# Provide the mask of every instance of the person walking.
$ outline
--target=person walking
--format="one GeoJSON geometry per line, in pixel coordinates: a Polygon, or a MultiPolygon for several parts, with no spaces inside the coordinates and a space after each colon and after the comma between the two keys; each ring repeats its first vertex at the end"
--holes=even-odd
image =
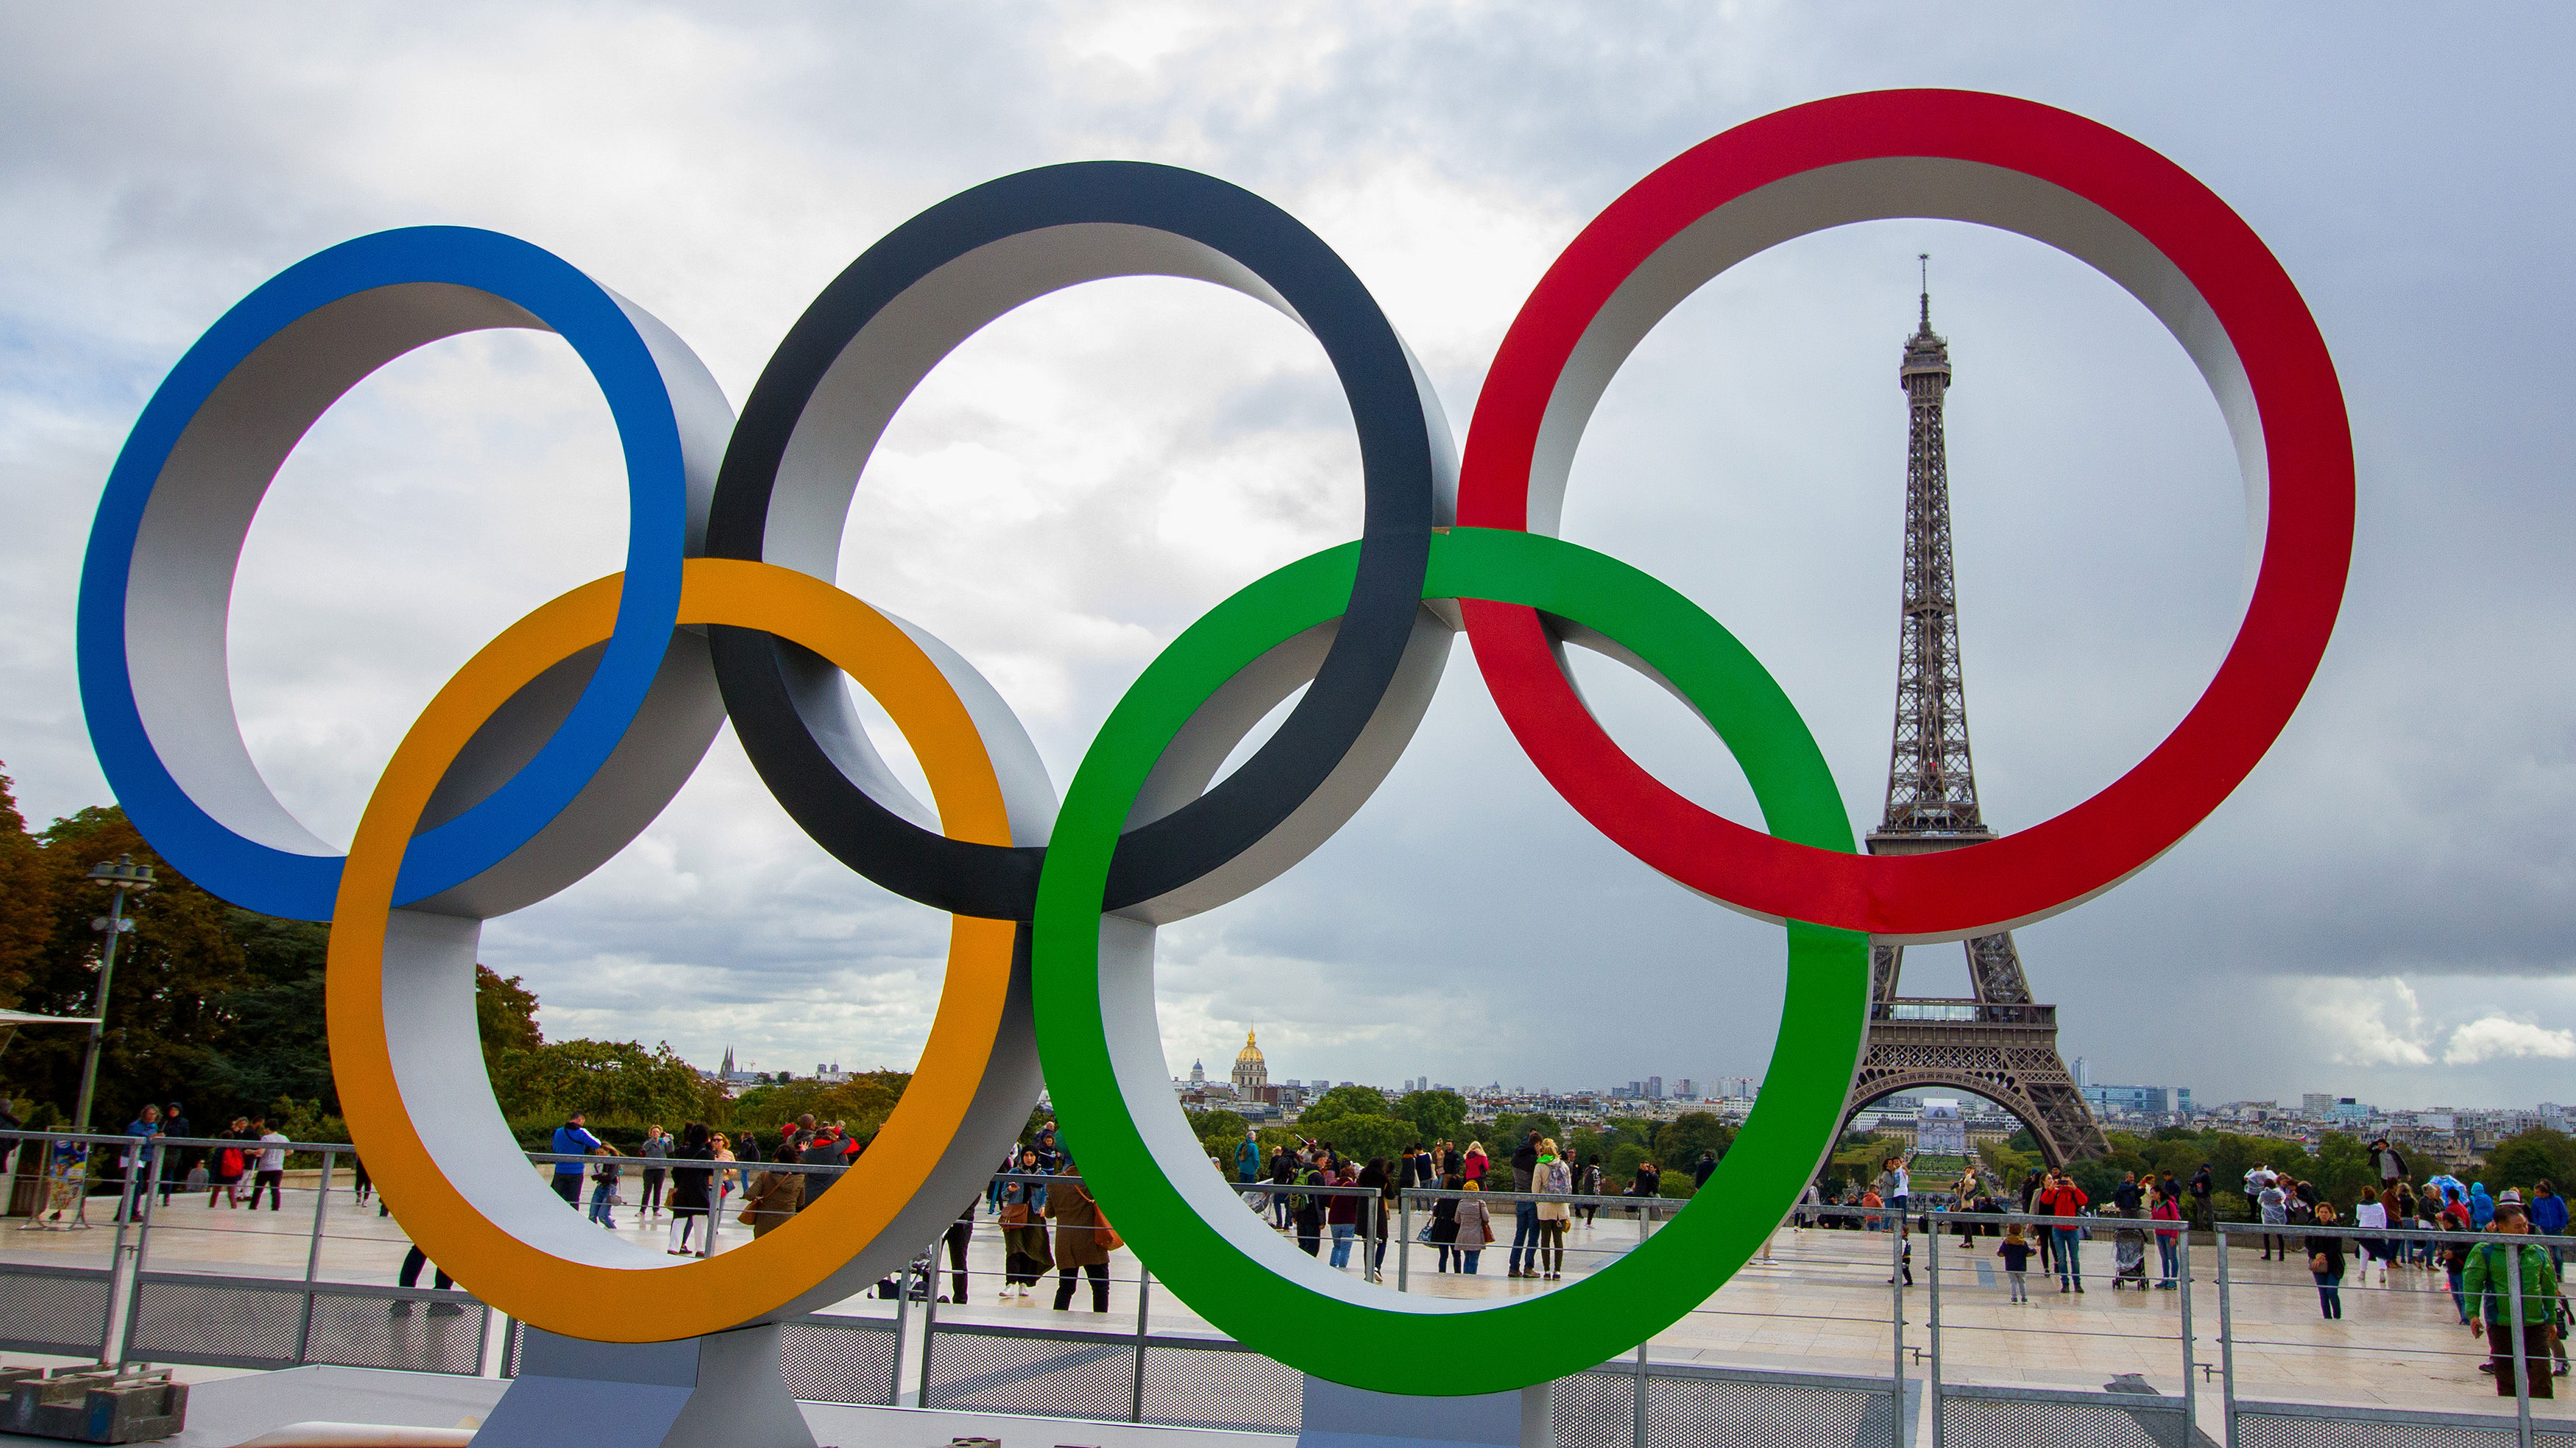
{"type": "Polygon", "coordinates": [[[2079,1295],[2084,1292],[2078,1245],[2083,1229],[2074,1223],[2089,1204],[2089,1198],[2066,1172],[2051,1173],[2049,1184],[2040,1191],[2038,1202],[2040,1213],[2057,1219],[2050,1229],[2062,1294],[2071,1291],[2079,1295]]]}
{"type": "Polygon", "coordinates": [[[614,1231],[613,1207],[620,1178],[620,1170],[613,1162],[614,1148],[603,1143],[593,1153],[599,1160],[595,1169],[588,1214],[588,1220],[614,1231]]]}
{"type": "MultiPolygon", "coordinates": [[[[1576,1192],[1584,1197],[1597,1199],[1602,1194],[1603,1180],[1597,1153],[1586,1155],[1576,1177],[1576,1192]]],[[[1599,1208],[1598,1200],[1587,1200],[1577,1209],[1587,1231],[1593,1227],[1599,1208]]]]}
{"type": "MultiPolygon", "coordinates": [[[[771,1170],[762,1172],[754,1178],[738,1220],[752,1228],[753,1238],[757,1240],[795,1215],[803,1195],[802,1175],[796,1172],[771,1170]]],[[[773,1158],[775,1164],[795,1164],[797,1153],[791,1135],[784,1134],[773,1158]]],[[[668,1139],[664,1137],[664,1158],[668,1153],[668,1139]]],[[[655,1188],[647,1186],[648,1198],[655,1188]]]]}
{"type": "Polygon", "coordinates": [[[712,1159],[720,1164],[713,1176],[714,1204],[710,1223],[709,1246],[713,1245],[714,1229],[727,1210],[730,1197],[742,1191],[745,1179],[728,1134],[714,1131],[711,1136],[712,1159]]]}
{"type": "MultiPolygon", "coordinates": [[[[1572,1214],[1569,1202],[1537,1202],[1537,1244],[1533,1258],[1544,1280],[1562,1280],[1565,1235],[1572,1214]]],[[[1541,1141],[1534,1181],[1535,1190],[1542,1194],[1569,1195],[1573,1189],[1573,1173],[1563,1159],[1553,1138],[1541,1141]]],[[[1713,1168],[1714,1159],[1704,1155],[1704,1161],[1713,1168]]]]}
{"type": "Polygon", "coordinates": [[[1244,1138],[1234,1149],[1234,1167],[1238,1185],[1248,1187],[1258,1182],[1261,1174],[1262,1159],[1256,1130],[1247,1125],[1244,1138]]]}
{"type": "MultiPolygon", "coordinates": [[[[2020,1190],[2021,1212],[2025,1215],[2039,1215],[2038,1194],[2047,1187],[2049,1174],[2040,1168],[2034,1167],[2027,1172],[2020,1190]]],[[[2034,1232],[2034,1241],[2038,1250],[2043,1276],[2053,1271],[2053,1230],[2043,1227],[2034,1232]]]]}
{"type": "MultiPolygon", "coordinates": [[[[1327,1197],[1325,1216],[1333,1241],[1329,1265],[1338,1270],[1347,1268],[1357,1228],[1360,1211],[1360,1199],[1357,1195],[1345,1193],[1327,1197]]],[[[1346,1165],[1341,1170],[1335,1185],[1355,1188],[1358,1184],[1357,1170],[1346,1165]]]]}
{"type": "Polygon", "coordinates": [[[1540,1274],[1534,1269],[1538,1234],[1536,1204],[1528,1199],[1537,1169],[1539,1133],[1532,1129],[1510,1159],[1512,1190],[1515,1194],[1514,1209],[1514,1233],[1508,1259],[1510,1278],[1536,1278],[1540,1274]]]}
{"type": "MultiPolygon", "coordinates": [[[[1118,1239],[1085,1186],[1078,1181],[1050,1185],[1045,1213],[1056,1222],[1055,1259],[1060,1274],[1053,1309],[1067,1312],[1075,1290],[1077,1269],[1090,1279],[1093,1313],[1105,1314],[1109,1307],[1108,1260],[1118,1239]]],[[[1062,1175],[1071,1175],[1077,1171],[1069,1154],[1061,1158],[1062,1175]]]]}
{"type": "Polygon", "coordinates": [[[2214,1228],[2213,1202],[2214,1192],[2214,1179],[2211,1162],[2202,1162],[2191,1180],[2189,1190],[2192,1199],[2194,1220],[2204,1229],[2214,1228]]]}
{"type": "MultiPolygon", "coordinates": [[[[195,1156],[195,1148],[165,1146],[160,1153],[160,1190],[162,1204],[166,1206],[175,1192],[182,1190],[189,1166],[195,1156]]],[[[181,1104],[173,1101],[162,1110],[160,1125],[162,1138],[191,1139],[195,1134],[181,1104]]]]}
{"type": "Polygon", "coordinates": [[[2033,1248],[2024,1235],[2025,1229],[2021,1223],[2011,1223],[2005,1229],[2004,1236],[1996,1254],[2003,1259],[2012,1302],[2028,1304],[2026,1277],[2033,1248]]]}
{"type": "MultiPolygon", "coordinates": [[[[809,1208],[825,1194],[846,1169],[847,1156],[837,1126],[809,1126],[799,1158],[800,1163],[833,1169],[808,1173],[801,1210],[809,1208]]],[[[811,1115],[800,1118],[801,1122],[812,1123],[811,1115]]]]}
{"type": "Polygon", "coordinates": [[[2473,1228],[2480,1231],[2486,1230],[2494,1220],[2496,1204],[2483,1181],[2470,1184],[2467,1201],[2467,1206],[2470,1222],[2473,1228]]]}
{"type": "Polygon", "coordinates": [[[1270,1207],[1275,1229],[1283,1231],[1290,1229],[1292,1222],[1292,1193],[1281,1189],[1294,1183],[1297,1166],[1296,1157],[1284,1146],[1273,1155],[1270,1166],[1270,1179],[1274,1189],[1270,1194],[1270,1207]]]}
{"type": "MultiPolygon", "coordinates": [[[[2534,1234],[2553,1237],[2567,1235],[2570,1213],[2565,1198],[2559,1195],[2551,1181],[2544,1179],[2535,1183],[2533,1199],[2528,1206],[2526,1214],[2534,1234]]],[[[2555,1267],[2564,1267],[2563,1249],[2552,1246],[2544,1249],[2555,1267]]]]}
{"type": "Polygon", "coordinates": [[[141,1107],[135,1120],[126,1125],[125,1135],[135,1139],[135,1144],[125,1150],[121,1161],[122,1177],[115,1221],[127,1222],[129,1211],[138,1221],[151,1198],[156,1173],[154,1140],[160,1133],[161,1112],[157,1104],[147,1103],[141,1107]]]}
{"type": "MultiPolygon", "coordinates": [[[[705,1166],[674,1166],[671,1170],[669,1202],[671,1221],[667,1255],[704,1255],[712,1250],[713,1235],[710,1231],[704,1248],[692,1252],[689,1243],[695,1224],[708,1213],[713,1169],[705,1166]]],[[[679,1145],[670,1155],[673,1162],[708,1163],[714,1159],[710,1132],[703,1123],[691,1122],[684,1126],[679,1145]]]]}
{"type": "Polygon", "coordinates": [[[250,1205],[255,1211],[261,1190],[268,1191],[271,1211],[281,1210],[282,1184],[287,1154],[284,1146],[290,1138],[272,1128],[263,1119],[252,1123],[251,1129],[258,1133],[259,1151],[253,1187],[250,1196],[250,1205]]]}
{"type": "MultiPolygon", "coordinates": [[[[1299,1248],[1311,1257],[1319,1256],[1327,1215],[1326,1198],[1310,1192],[1297,1194],[1293,1199],[1292,1220],[1299,1248]]],[[[1303,1184],[1310,1187],[1331,1186],[1334,1175],[1329,1168],[1327,1158],[1319,1152],[1318,1158],[1307,1166],[1303,1184]]]]}
{"type": "Polygon", "coordinates": [[[968,1251],[971,1241],[978,1193],[965,1199],[958,1214],[945,1231],[944,1238],[951,1270],[953,1292],[946,1300],[962,1306],[969,1301],[970,1282],[968,1268],[968,1251]]]}
{"type": "Polygon", "coordinates": [[[638,1203],[638,1215],[648,1218],[663,1212],[666,1171],[662,1164],[669,1156],[673,1141],[658,1124],[649,1125],[636,1155],[643,1159],[641,1192],[638,1203]]]}
{"type": "MultiPolygon", "coordinates": [[[[553,1133],[550,1150],[554,1156],[569,1158],[587,1158],[605,1143],[587,1130],[585,1112],[573,1111],[553,1133]]],[[[559,1160],[553,1166],[553,1189],[569,1205],[579,1208],[584,1165],[582,1160],[559,1160]]]]}
{"type": "Polygon", "coordinates": [[[1454,1215],[1457,1228],[1455,1244],[1461,1271],[1464,1275],[1478,1275],[1481,1250],[1495,1238],[1487,1205],[1479,1196],[1480,1188],[1477,1180],[1461,1177],[1459,1189],[1470,1194],[1457,1200],[1454,1215]]]}
{"type": "MultiPolygon", "coordinates": [[[[2322,1315],[2326,1320],[2340,1320],[2343,1315],[2339,1289],[2346,1270],[2345,1239],[2338,1235],[2309,1235],[2305,1239],[2308,1266],[2317,1284],[2322,1315]]],[[[2321,1200],[2313,1209],[2316,1225],[2335,1226],[2336,1212],[2331,1202],[2321,1200]]]]}
{"type": "Polygon", "coordinates": [[[2289,1205],[2293,1198],[2292,1192],[2284,1187],[2280,1178],[2267,1172],[2256,1199],[2262,1224],[2267,1228],[2263,1235],[2263,1260],[2274,1260],[2276,1252],[2281,1260],[2286,1260],[2288,1239],[2285,1234],[2276,1234],[2268,1229],[2277,1226],[2287,1226],[2289,1219],[2289,1205]]]}
{"type": "Polygon", "coordinates": [[[1471,1141],[1466,1149],[1459,1172],[1464,1180],[1478,1183],[1481,1191],[1484,1177],[1489,1168],[1490,1162],[1481,1142],[1471,1141]]]}
{"type": "MultiPolygon", "coordinates": [[[[1458,1238],[1457,1208],[1459,1204],[1457,1198],[1443,1197],[1435,1201],[1425,1241],[1434,1246],[1437,1254],[1435,1273],[1448,1273],[1451,1253],[1458,1238]]],[[[1440,1189],[1453,1192],[1461,1190],[1461,1178],[1452,1176],[1441,1178],[1440,1189]]]]}
{"type": "MultiPolygon", "coordinates": [[[[237,1145],[220,1145],[210,1151],[209,1171],[210,1185],[209,1208],[221,1197],[229,1208],[238,1209],[241,1195],[241,1182],[247,1171],[249,1158],[244,1148],[237,1145]]],[[[248,1139],[248,1120],[238,1117],[214,1136],[219,1142],[237,1143],[248,1139]]]]}
{"type": "MultiPolygon", "coordinates": [[[[2361,1259],[2358,1286],[2371,1287],[2374,1267],[2378,1275],[2377,1287],[2387,1288],[2387,1264],[2391,1246],[2385,1237],[2367,1236],[2353,1240],[2361,1259]]],[[[2387,1209],[2376,1186],[2365,1184],[2359,1190],[2352,1224],[2363,1231],[2385,1231],[2389,1224],[2387,1209]]]]}
{"type": "Polygon", "coordinates": [[[2463,1284],[2471,1310],[2468,1315],[2471,1335],[2485,1337],[2492,1360],[2482,1369],[2492,1374],[2499,1397],[2515,1397],[2517,1371],[2524,1378],[2530,1398],[2554,1398],[2550,1356],[2559,1342],[2554,1311],[2560,1289],[2558,1273],[2545,1252],[2533,1247],[2514,1248],[2507,1239],[2530,1234],[2530,1222],[2518,1203],[2499,1206],[2491,1238],[2466,1249],[2463,1284]],[[2517,1314],[2522,1323],[2521,1343],[2515,1344],[2512,1324],[2517,1314]],[[2513,1297],[2520,1297],[2519,1314],[2513,1297]]]}
{"type": "MultiPolygon", "coordinates": [[[[1013,1180],[1002,1183],[996,1216],[1002,1227],[1006,1277],[1000,1296],[1006,1300],[1015,1294],[1025,1300],[1041,1276],[1055,1267],[1044,1218],[1046,1187],[1042,1181],[1013,1180]]],[[[1024,1149],[1015,1168],[1022,1177],[1038,1173],[1038,1161],[1035,1149],[1024,1149]]]]}
{"type": "MultiPolygon", "coordinates": [[[[2155,1233],[2159,1254],[2161,1276],[2158,1284],[2159,1290],[2176,1290],[2179,1271],[2179,1232],[2175,1230],[2159,1230],[2155,1233]]],[[[2155,1220],[2179,1223],[2183,1220],[2181,1208],[2176,1198],[2159,1189],[2148,1194],[2150,1217],[2155,1220]]]]}
{"type": "Polygon", "coordinates": [[[2392,1145],[2388,1138],[2382,1137],[2372,1141],[2369,1150],[2369,1168],[2373,1183],[2383,1195],[2399,1180],[2407,1175],[2408,1167],[2402,1153],[2392,1145]]]}
{"type": "Polygon", "coordinates": [[[1373,1158],[1361,1172],[1360,1185],[1377,1187],[1378,1196],[1373,1203],[1364,1201],[1364,1206],[1373,1207],[1373,1214],[1365,1217],[1364,1224],[1370,1239],[1370,1266],[1372,1274],[1382,1276],[1384,1258],[1399,1211],[1400,1180],[1396,1170],[1382,1158],[1373,1158]]]}

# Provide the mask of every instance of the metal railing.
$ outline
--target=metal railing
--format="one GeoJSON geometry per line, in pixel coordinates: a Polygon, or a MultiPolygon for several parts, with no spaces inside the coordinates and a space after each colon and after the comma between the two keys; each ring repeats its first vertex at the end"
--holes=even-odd
{"type": "MultiPolygon", "coordinates": [[[[1769,1330],[1784,1308],[1883,1355],[1877,1373],[1846,1353],[1807,1371],[1756,1359],[1728,1366],[1656,1359],[1653,1344],[1560,1383],[1555,1426],[1567,1448],[1709,1448],[1771,1436],[1909,1448],[1917,1429],[1937,1448],[2048,1441],[2185,1445],[2221,1435],[2231,1448],[2337,1444],[2576,1445],[2576,1420],[2533,1412],[2547,1365],[2507,1354],[2513,1409],[2316,1402],[2276,1369],[2282,1359],[2319,1364],[2302,1382],[2383,1375],[2387,1361],[2424,1364],[2453,1382],[2493,1344],[2377,1330],[2450,1313],[2448,1280],[2407,1271],[2388,1293],[2346,1285],[2367,1329],[2348,1338],[2296,1330],[2275,1308],[2294,1292],[2305,1316],[2313,1281],[2237,1260],[2264,1234],[2285,1237],[2303,1267],[2310,1238],[2372,1243],[2378,1257],[2487,1243],[2506,1269],[2528,1252],[2567,1256],[2576,1239],[2377,1228],[2220,1224],[2215,1231],[2109,1214],[2071,1219],[1812,1205],[1792,1212],[1743,1273],[1664,1336],[1668,1343],[1769,1330]],[[2139,1289],[2134,1308],[2013,1318],[1990,1252],[1953,1257],[1952,1237],[1991,1248],[2002,1229],[2068,1226],[2086,1280],[2139,1289]],[[2025,1372],[2080,1340],[2136,1367],[2097,1389],[2068,1385],[2071,1373],[2025,1372]],[[2156,1249],[2161,1233],[2174,1233],[2170,1267],[2156,1249]]],[[[482,1376],[514,1374],[521,1328],[463,1291],[328,1278],[324,1251],[401,1249],[396,1224],[347,1221],[345,1144],[194,1139],[141,1147],[133,1137],[21,1134],[43,1155],[58,1141],[86,1141],[109,1172],[66,1215],[112,1231],[104,1266],[0,1260],[0,1350],[98,1359],[256,1368],[323,1363],[482,1376]],[[281,1181],[290,1215],[164,1217],[159,1150],[223,1148],[293,1152],[320,1162],[281,1181]],[[155,1260],[156,1243],[189,1231],[232,1232],[273,1269],[177,1270],[155,1260]]],[[[1122,1253],[1102,1280],[1057,1273],[1059,1302],[1099,1283],[1119,1312],[1083,1326],[1006,1324],[965,1309],[996,1281],[1033,1287],[1046,1270],[940,1256],[945,1236],[888,1279],[880,1297],[783,1323],[782,1368],[800,1398],[1283,1432],[1295,1430],[1299,1375],[1165,1306],[1150,1272],[1122,1253]]],[[[1478,1296],[1553,1290],[1552,1270],[1574,1279],[1649,1240],[1687,1202],[1658,1197],[1399,1189],[1391,1211],[1380,1188],[1227,1182],[1274,1223],[1282,1201],[1355,1200],[1352,1271],[1393,1291],[1478,1296]],[[1493,1209],[1498,1257],[1515,1253],[1539,1283],[1486,1284],[1459,1278],[1454,1245],[1426,1239],[1441,1204],[1472,1195],[1493,1209]],[[1560,1204],[1593,1229],[1577,1240],[1511,1242],[1517,1207],[1560,1204]]],[[[838,1174],[840,1165],[627,1158],[615,1165],[635,1169],[838,1174]]],[[[2559,1304],[2521,1301],[2517,1271],[2502,1290],[2504,1329],[2550,1321],[2559,1304]]],[[[709,1229],[728,1225],[741,1196],[710,1191],[709,1229]]],[[[1006,1173],[995,1182],[1063,1188],[1080,1177],[1006,1173]]],[[[601,1160],[529,1152],[531,1172],[601,1160]]],[[[2051,1282],[2050,1259],[2034,1259],[2024,1285],[2051,1282]]],[[[708,1253],[742,1240],[736,1232],[693,1244],[708,1253]]]]}

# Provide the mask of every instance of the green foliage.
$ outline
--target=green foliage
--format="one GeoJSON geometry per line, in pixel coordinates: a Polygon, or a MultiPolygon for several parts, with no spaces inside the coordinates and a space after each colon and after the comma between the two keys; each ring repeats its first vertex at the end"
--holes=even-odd
{"type": "Polygon", "coordinates": [[[1381,1092],[1365,1086],[1338,1086],[1327,1091],[1304,1109],[1299,1118],[1301,1125],[1312,1126],[1350,1115],[1389,1116],[1393,1111],[1381,1092]]]}
{"type": "Polygon", "coordinates": [[[607,1124],[663,1124],[668,1130],[690,1121],[705,1121],[722,1116],[722,1097],[665,1043],[649,1054],[636,1042],[617,1043],[580,1039],[503,1052],[493,1083],[505,1115],[514,1123],[533,1122],[551,1126],[577,1110],[607,1124]]]}
{"type": "Polygon", "coordinates": [[[1372,1157],[1386,1157],[1391,1164],[1401,1149],[1420,1140],[1421,1130],[1410,1121],[1383,1114],[1347,1114],[1335,1116],[1320,1126],[1312,1126],[1301,1116],[1299,1127],[1334,1149],[1336,1153],[1364,1164],[1372,1157]]]}
{"type": "Polygon", "coordinates": [[[2038,1154],[2016,1151],[2005,1143],[1990,1139],[1977,1143],[1977,1154],[1981,1162],[1995,1174],[1999,1183],[2016,1191],[2028,1171],[2041,1164],[2038,1154]]]}
{"type": "Polygon", "coordinates": [[[1406,1094],[1394,1104],[1391,1114],[1412,1122],[1419,1130],[1426,1145],[1445,1139],[1458,1142],[1463,1150],[1467,1107],[1464,1098],[1454,1090],[1417,1090],[1406,1094]]]}
{"type": "Polygon", "coordinates": [[[842,1084],[805,1079],[752,1088],[730,1103],[699,1098],[692,1114],[668,1111],[653,1119],[675,1133],[682,1122],[695,1118],[743,1132],[775,1136],[783,1125],[809,1113],[820,1123],[841,1122],[855,1139],[870,1141],[892,1113],[910,1079],[910,1073],[881,1071],[858,1074],[842,1084]]]}
{"type": "Polygon", "coordinates": [[[2534,1128],[2501,1141],[2485,1155],[2486,1170],[2480,1175],[2493,1192],[2509,1186],[2522,1189],[2525,1193],[2540,1180],[2548,1180],[2562,1193],[2576,1187],[2576,1138],[2550,1128],[2534,1128]]]}
{"type": "Polygon", "coordinates": [[[1644,1147],[1631,1141],[1621,1141],[1612,1146],[1604,1162],[1604,1192],[1615,1194],[1623,1190],[1633,1182],[1636,1169],[1641,1163],[1650,1159],[1650,1155],[1644,1147]]]}
{"type": "Polygon", "coordinates": [[[1230,1176],[1234,1170],[1234,1158],[1249,1129],[1249,1122],[1238,1113],[1226,1109],[1185,1110],[1185,1116],[1206,1154],[1219,1163],[1221,1169],[1230,1176]]]}
{"type": "Polygon", "coordinates": [[[1693,1171],[1701,1153],[1706,1150],[1723,1159],[1737,1132],[1714,1113],[1694,1111],[1680,1114],[1674,1121],[1663,1124],[1655,1135],[1653,1146],[1659,1164],[1687,1173],[1693,1171]]]}
{"type": "Polygon", "coordinates": [[[478,962],[476,969],[476,1009],[478,1032],[487,1074],[497,1079],[500,1061],[509,1050],[532,1051],[545,1043],[536,1019],[539,1002],[535,994],[522,986],[520,976],[504,978],[478,962]]]}
{"type": "Polygon", "coordinates": [[[54,932],[54,882],[40,843],[28,833],[14,797],[10,779],[0,774],[0,1001],[14,1000],[30,979],[30,973],[54,932]]]}

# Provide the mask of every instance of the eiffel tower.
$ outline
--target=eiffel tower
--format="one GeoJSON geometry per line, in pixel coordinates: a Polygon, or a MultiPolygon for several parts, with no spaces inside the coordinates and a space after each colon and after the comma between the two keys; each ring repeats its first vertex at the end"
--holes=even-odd
{"type": "MultiPolygon", "coordinates": [[[[1928,256],[1919,328],[1904,345],[1899,379],[1910,405],[1907,513],[1898,682],[1890,778],[1883,824],[1867,837],[1872,854],[1909,855],[1960,847],[1995,838],[1982,820],[1973,778],[1961,666],[1946,467],[1944,396],[1953,376],[1944,339],[1929,328],[1928,256]]],[[[2107,1153],[2107,1145],[2058,1049],[2055,1006],[2034,1002],[2013,937],[2005,931],[1965,942],[1973,998],[1908,997],[1898,994],[1905,947],[1876,945],[1868,1041],[1845,1117],[1895,1092],[1946,1085],[1992,1100],[2029,1127],[2048,1164],[2107,1153]]]]}

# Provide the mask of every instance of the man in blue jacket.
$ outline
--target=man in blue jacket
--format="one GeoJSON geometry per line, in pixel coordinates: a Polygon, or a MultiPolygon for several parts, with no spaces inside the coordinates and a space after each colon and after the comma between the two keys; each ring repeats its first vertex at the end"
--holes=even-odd
{"type": "MultiPolygon", "coordinates": [[[[578,1157],[586,1156],[606,1145],[586,1130],[584,1113],[575,1110],[553,1133],[551,1151],[557,1156],[578,1157]]],[[[578,1206],[584,1166],[580,1160],[555,1162],[552,1185],[557,1195],[570,1204],[578,1206]]]]}

